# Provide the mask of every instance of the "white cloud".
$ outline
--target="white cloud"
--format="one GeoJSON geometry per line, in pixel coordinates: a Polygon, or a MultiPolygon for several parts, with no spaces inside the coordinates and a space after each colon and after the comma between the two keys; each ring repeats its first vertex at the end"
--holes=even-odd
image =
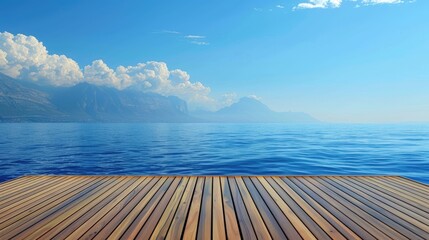
{"type": "Polygon", "coordinates": [[[262,98],[256,95],[248,95],[250,96],[246,96],[249,98],[260,101],[262,100],[262,98]]]}
{"type": "Polygon", "coordinates": [[[57,86],[70,86],[82,81],[83,75],[77,63],[64,55],[58,55],[56,54],[50,55],[43,44],[34,37],[20,34],[14,35],[7,32],[0,33],[0,71],[6,74],[19,79],[25,79],[57,86]]]}
{"type": "Polygon", "coordinates": [[[324,8],[337,8],[341,6],[342,0],[308,0],[307,2],[303,2],[298,4],[294,9],[305,9],[324,8]]]}
{"type": "MultiPolygon", "coordinates": [[[[344,0],[307,0],[300,3],[293,8],[294,10],[297,9],[306,9],[325,8],[338,8],[342,5],[343,1],[344,0]]],[[[406,3],[404,2],[411,3],[416,1],[414,0],[349,0],[347,1],[356,3],[355,7],[360,7],[361,4],[365,6],[381,4],[393,4],[406,3]]]]}
{"type": "Polygon", "coordinates": [[[235,93],[226,93],[224,94],[223,94],[221,99],[220,102],[219,100],[220,104],[219,108],[229,106],[238,101],[238,95],[235,93]]]}
{"type": "Polygon", "coordinates": [[[276,5],[276,9],[277,8],[283,9],[285,7],[282,5],[276,5]]]}
{"type": "Polygon", "coordinates": [[[209,42],[205,41],[203,41],[206,37],[207,36],[197,35],[187,35],[183,37],[187,39],[188,39],[191,44],[200,45],[202,46],[209,45],[209,42]]]}
{"type": "Polygon", "coordinates": [[[181,33],[177,31],[167,30],[162,30],[161,33],[174,34],[181,34],[181,33]]]}
{"type": "Polygon", "coordinates": [[[202,39],[206,38],[206,36],[196,35],[186,35],[185,38],[192,39],[202,39]]]}
{"type": "MultiPolygon", "coordinates": [[[[0,34],[0,72],[4,73],[18,79],[29,80],[36,82],[57,86],[73,86],[80,82],[86,82],[101,86],[107,86],[122,90],[128,88],[139,90],[145,92],[152,92],[168,96],[173,95],[181,98],[187,101],[191,109],[198,108],[213,110],[217,109],[222,104],[211,97],[211,89],[200,82],[192,82],[189,74],[185,71],[179,69],[169,70],[167,64],[163,62],[151,61],[143,63],[139,63],[133,66],[119,66],[115,69],[110,68],[103,60],[94,60],[91,65],[85,66],[82,71],[77,63],[73,60],[63,55],[49,54],[45,46],[33,36],[28,36],[21,34],[14,35],[6,32],[0,34]]],[[[207,45],[207,42],[199,41],[203,36],[193,35],[189,35],[192,40],[197,42],[194,44],[207,45]]]]}
{"type": "Polygon", "coordinates": [[[367,5],[384,4],[395,4],[404,3],[404,1],[400,0],[362,0],[362,4],[367,5]]]}
{"type": "Polygon", "coordinates": [[[101,60],[96,60],[90,65],[85,67],[84,72],[84,77],[87,82],[98,85],[110,86],[119,89],[134,88],[146,92],[153,92],[167,96],[172,95],[177,96],[187,101],[191,109],[198,108],[215,109],[217,103],[210,95],[211,91],[209,87],[204,86],[201,82],[190,82],[190,75],[181,69],[169,70],[166,63],[153,61],[138,64],[134,66],[119,66],[114,70],[110,68],[101,60]]]}
{"type": "Polygon", "coordinates": [[[160,32],[162,33],[173,34],[178,36],[178,37],[186,39],[189,43],[196,45],[200,45],[202,46],[209,45],[209,42],[205,40],[208,37],[201,35],[197,35],[189,34],[187,35],[177,31],[165,30],[164,30],[160,32]]]}
{"type": "Polygon", "coordinates": [[[6,60],[7,53],[0,49],[0,70],[3,66],[4,68],[8,63],[7,58],[6,60]]]}
{"type": "Polygon", "coordinates": [[[123,89],[126,84],[120,81],[120,80],[116,75],[115,71],[114,70],[109,68],[102,60],[94,60],[91,65],[89,65],[85,66],[84,71],[85,81],[95,85],[103,86],[107,86],[114,87],[118,89],[123,89]]]}
{"type": "Polygon", "coordinates": [[[209,42],[201,41],[191,41],[192,44],[199,45],[204,45],[202,46],[206,45],[209,45],[209,42]]]}

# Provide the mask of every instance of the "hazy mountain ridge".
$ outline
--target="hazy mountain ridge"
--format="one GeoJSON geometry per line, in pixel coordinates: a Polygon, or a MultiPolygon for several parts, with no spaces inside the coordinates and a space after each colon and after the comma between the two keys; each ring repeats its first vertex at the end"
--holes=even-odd
{"type": "Polygon", "coordinates": [[[51,102],[47,93],[34,88],[31,88],[20,82],[14,79],[0,73],[0,121],[29,121],[46,120],[46,116],[53,115],[62,115],[51,102]]]}
{"type": "Polygon", "coordinates": [[[119,90],[109,87],[92,85],[88,83],[81,83],[71,87],[57,87],[36,85],[30,82],[17,80],[0,73],[0,122],[221,122],[274,122],[297,123],[310,123],[318,121],[305,113],[293,112],[275,112],[259,101],[255,99],[245,97],[228,107],[223,108],[215,112],[208,112],[202,111],[189,113],[186,102],[177,97],[171,96],[167,97],[154,93],[145,93],[134,90],[119,90]]]}
{"type": "Polygon", "coordinates": [[[299,112],[277,112],[273,111],[263,103],[255,99],[247,97],[243,97],[237,102],[228,107],[226,107],[215,112],[206,112],[202,111],[191,113],[196,117],[203,120],[210,122],[256,122],[273,122],[296,123],[312,123],[319,122],[318,120],[305,113],[299,112]]]}
{"type": "Polygon", "coordinates": [[[186,102],[176,97],[167,97],[152,93],[145,93],[129,90],[120,91],[112,88],[92,85],[87,83],[83,83],[70,87],[45,87],[33,85],[31,83],[19,81],[0,73],[0,121],[7,122],[184,122],[195,121],[188,113],[186,102]]]}

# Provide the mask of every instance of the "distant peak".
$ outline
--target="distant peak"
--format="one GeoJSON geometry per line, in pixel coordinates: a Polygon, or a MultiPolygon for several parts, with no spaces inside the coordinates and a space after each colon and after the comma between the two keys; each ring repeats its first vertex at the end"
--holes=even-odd
{"type": "Polygon", "coordinates": [[[254,95],[250,95],[246,97],[252,99],[259,101],[263,100],[262,99],[261,97],[254,95]]]}
{"type": "Polygon", "coordinates": [[[217,112],[232,112],[236,113],[253,112],[251,113],[258,112],[270,112],[271,110],[264,104],[258,100],[255,99],[250,97],[241,97],[238,102],[235,103],[228,107],[222,109],[217,112]]]}
{"type": "Polygon", "coordinates": [[[266,105],[259,100],[251,97],[243,97],[236,103],[234,104],[238,105],[236,104],[240,105],[247,104],[245,105],[263,106],[267,108],[269,108],[266,105]]]}
{"type": "Polygon", "coordinates": [[[259,100],[261,99],[252,98],[254,97],[246,96],[248,97],[244,97],[240,98],[238,102],[237,103],[243,102],[254,103],[258,103],[262,104],[263,103],[259,100]]]}

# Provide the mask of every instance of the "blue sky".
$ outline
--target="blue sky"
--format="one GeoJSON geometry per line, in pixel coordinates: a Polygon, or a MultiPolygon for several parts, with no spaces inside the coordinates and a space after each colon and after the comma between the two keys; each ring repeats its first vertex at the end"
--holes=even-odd
{"type": "MultiPolygon", "coordinates": [[[[111,69],[121,66],[133,66],[150,61],[165,62],[169,69],[181,69],[189,75],[183,76],[176,72],[180,79],[190,78],[191,83],[199,82],[210,89],[209,97],[218,101],[226,94],[237,97],[255,95],[272,108],[279,111],[304,111],[324,121],[343,122],[429,122],[429,2],[424,0],[408,1],[383,0],[391,3],[377,4],[378,0],[332,0],[246,1],[224,0],[208,2],[194,1],[64,1],[46,1],[41,2],[10,0],[2,0],[0,11],[0,31],[36,37],[46,48],[49,54],[63,54],[76,62],[81,70],[98,58],[111,69]]],[[[191,84],[189,89],[202,89],[191,84]]]]}

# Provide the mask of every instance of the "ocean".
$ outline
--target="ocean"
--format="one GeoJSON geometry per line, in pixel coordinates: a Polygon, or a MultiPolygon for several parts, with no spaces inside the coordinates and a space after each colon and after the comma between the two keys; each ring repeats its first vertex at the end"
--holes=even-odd
{"type": "Polygon", "coordinates": [[[48,174],[57,175],[400,175],[429,184],[429,125],[392,125],[338,124],[291,125],[285,124],[223,124],[191,123],[187,124],[89,123],[1,123],[0,128],[0,182],[24,175],[48,174]]]}

